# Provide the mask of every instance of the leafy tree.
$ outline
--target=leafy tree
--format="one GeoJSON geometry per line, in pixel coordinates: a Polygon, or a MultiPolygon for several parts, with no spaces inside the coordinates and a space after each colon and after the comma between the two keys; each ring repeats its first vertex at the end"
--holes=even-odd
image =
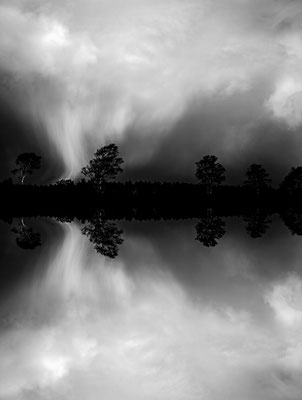
{"type": "Polygon", "coordinates": [[[247,233],[253,238],[259,238],[263,236],[266,232],[269,227],[269,225],[272,221],[270,217],[260,212],[260,210],[256,210],[254,214],[250,216],[244,217],[244,221],[247,222],[246,229],[247,233]]]}
{"type": "Polygon", "coordinates": [[[218,244],[217,240],[221,239],[224,235],[226,231],[225,230],[225,222],[221,218],[213,216],[211,210],[209,210],[207,217],[202,218],[198,223],[195,228],[196,228],[197,235],[196,240],[200,241],[204,246],[209,247],[213,247],[218,244]]]}
{"type": "Polygon", "coordinates": [[[300,210],[300,212],[291,208],[288,208],[281,216],[282,219],[285,225],[290,231],[292,235],[297,235],[301,236],[302,234],[302,214],[300,210]]]}
{"type": "Polygon", "coordinates": [[[95,215],[91,220],[89,220],[86,224],[81,230],[83,234],[87,236],[94,245],[95,250],[99,253],[110,258],[115,258],[118,254],[118,248],[123,242],[121,235],[124,232],[118,228],[115,223],[104,219],[100,216],[95,215]]]}
{"type": "Polygon", "coordinates": [[[89,180],[94,186],[99,191],[103,184],[109,180],[115,179],[118,173],[122,172],[123,170],[121,166],[123,162],[122,158],[117,156],[119,155],[118,147],[114,144],[110,144],[99,149],[94,153],[94,158],[88,162],[90,163],[86,167],[82,168],[82,172],[89,180]]]}
{"type": "Polygon", "coordinates": [[[217,162],[218,158],[213,155],[205,155],[200,161],[196,162],[197,169],[195,175],[199,181],[207,186],[207,194],[212,195],[213,187],[218,185],[222,183],[225,179],[225,168],[221,164],[217,162]]]}
{"type": "Polygon", "coordinates": [[[292,194],[296,191],[302,189],[302,166],[297,166],[299,167],[292,167],[289,173],[284,179],[280,186],[280,189],[292,194]]]}
{"type": "Polygon", "coordinates": [[[16,233],[16,242],[19,247],[25,249],[33,249],[37,247],[37,246],[41,246],[41,237],[40,233],[34,232],[32,228],[27,227],[22,219],[18,224],[18,227],[16,227],[12,228],[12,232],[16,233]]]}
{"type": "Polygon", "coordinates": [[[18,180],[23,184],[25,179],[27,175],[31,175],[34,171],[40,169],[41,165],[41,157],[36,155],[35,153],[22,153],[17,157],[16,162],[17,168],[11,171],[13,175],[16,175],[18,180]]]}
{"type": "Polygon", "coordinates": [[[251,188],[255,190],[258,195],[263,189],[264,189],[268,187],[271,182],[269,175],[266,171],[261,165],[257,164],[252,164],[247,168],[246,175],[247,179],[244,181],[244,185],[251,188]]]}

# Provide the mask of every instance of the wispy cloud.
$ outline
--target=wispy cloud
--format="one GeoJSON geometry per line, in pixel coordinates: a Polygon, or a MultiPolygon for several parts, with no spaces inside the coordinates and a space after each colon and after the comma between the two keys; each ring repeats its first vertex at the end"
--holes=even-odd
{"type": "MultiPolygon", "coordinates": [[[[233,280],[250,282],[251,288],[257,289],[257,297],[261,305],[257,314],[252,304],[254,300],[244,301],[246,290],[241,293],[235,306],[225,300],[221,302],[213,289],[211,301],[201,292],[197,297],[177,282],[151,243],[133,238],[131,246],[138,247],[148,256],[136,272],[128,273],[123,261],[107,263],[97,255],[76,226],[72,225],[65,232],[65,238],[56,256],[50,260],[45,274],[13,293],[15,306],[7,309],[0,336],[0,397],[4,399],[35,399],[51,397],[74,399],[102,397],[116,399],[197,399],[203,396],[210,400],[219,400],[224,397],[271,400],[284,399],[285,394],[291,400],[298,399],[302,390],[299,375],[302,359],[300,340],[302,327],[301,320],[302,305],[300,296],[301,280],[297,274],[265,282],[255,276],[238,276],[243,260],[236,257],[237,247],[229,249],[228,265],[233,262],[233,280]],[[265,308],[265,318],[261,314],[265,308]]],[[[224,270],[224,285],[231,285],[232,278],[222,264],[217,264],[217,270],[224,270]]]]}
{"type": "MultiPolygon", "coordinates": [[[[192,105],[192,101],[214,98],[227,99],[237,93],[250,93],[254,96],[253,88],[263,80],[268,88],[260,97],[263,114],[267,120],[276,118],[283,120],[292,128],[297,128],[301,122],[299,85],[301,61],[299,28],[302,19],[300,6],[298,2],[274,1],[261,2],[233,0],[227,3],[220,1],[211,2],[191,0],[185,3],[175,0],[162,2],[129,0],[126,4],[119,1],[75,1],[72,5],[68,2],[35,2],[26,0],[21,2],[2,2],[0,13],[1,27],[0,49],[1,53],[0,68],[18,82],[13,96],[20,99],[19,107],[27,109],[35,120],[44,123],[50,141],[54,142],[65,163],[67,176],[75,176],[91,154],[91,149],[103,144],[107,139],[124,140],[126,131],[133,128],[147,137],[155,135],[160,140],[192,105]]],[[[141,162],[148,154],[141,150],[141,154],[131,158],[134,163],[141,162]]],[[[239,131],[242,126],[239,120],[234,129],[239,131]]],[[[235,100],[233,112],[237,112],[235,100]]]]}

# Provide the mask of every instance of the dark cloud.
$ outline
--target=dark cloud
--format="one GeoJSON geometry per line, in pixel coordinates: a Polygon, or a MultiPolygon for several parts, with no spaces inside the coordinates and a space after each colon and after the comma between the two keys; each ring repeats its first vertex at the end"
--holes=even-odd
{"type": "MultiPolygon", "coordinates": [[[[270,171],[276,184],[291,166],[300,164],[302,112],[301,45],[301,1],[275,0],[212,0],[164,0],[86,0],[65,1],[3,0],[0,6],[1,101],[0,178],[6,178],[18,153],[32,150],[43,157],[43,167],[37,177],[38,182],[47,182],[61,175],[75,178],[96,148],[108,142],[117,142],[125,162],[124,179],[138,179],[194,181],[195,162],[206,154],[216,154],[228,170],[228,183],[240,183],[248,163],[261,163],[270,171]]],[[[1,252],[0,391],[0,398],[92,398],[96,396],[114,399],[186,399],[190,396],[215,400],[224,398],[241,399],[301,399],[301,345],[302,319],[301,237],[293,237],[278,219],[262,240],[247,237],[242,221],[228,219],[226,234],[215,249],[205,248],[195,240],[195,221],[123,224],[125,240],[117,260],[109,261],[97,254],[76,224],[64,225],[64,232],[52,226],[41,229],[43,246],[30,255],[17,248],[9,225],[0,227],[1,252]]]]}
{"type": "MultiPolygon", "coordinates": [[[[63,165],[54,151],[53,146],[48,140],[45,140],[44,128],[36,123],[30,116],[20,110],[19,100],[16,95],[5,90],[0,97],[0,180],[6,179],[11,176],[11,171],[15,166],[15,161],[18,155],[24,152],[34,152],[42,157],[42,166],[41,170],[36,172],[33,181],[43,183],[51,181],[59,177],[63,171],[63,165]]],[[[32,180],[30,176],[29,181],[32,180]]]]}
{"type": "Polygon", "coordinates": [[[300,155],[299,150],[293,151],[293,143],[299,135],[301,123],[302,85],[300,74],[301,46],[298,32],[302,20],[299,3],[279,1],[244,1],[232,0],[227,4],[221,1],[207,2],[190,0],[185,4],[178,0],[170,0],[166,3],[130,0],[125,6],[118,0],[112,2],[91,0],[84,4],[78,0],[71,6],[69,2],[26,1],[2,2],[1,9],[0,67],[16,77],[19,106],[21,101],[29,121],[41,127],[39,135],[53,145],[51,157],[59,157],[64,164],[64,176],[76,177],[95,149],[112,140],[121,144],[129,170],[125,176],[149,179],[192,179],[192,164],[204,153],[216,153],[232,173],[229,181],[236,181],[236,167],[255,156],[266,162],[276,175],[287,165],[286,158],[291,157],[294,164],[300,155]]]}
{"type": "MultiPolygon", "coordinates": [[[[33,230],[41,235],[42,246],[38,247],[33,250],[25,250],[19,247],[16,242],[16,236],[12,231],[12,227],[18,227],[19,218],[11,220],[11,223],[0,221],[0,241],[1,245],[0,254],[1,265],[0,272],[0,297],[4,302],[6,298],[13,298],[14,291],[21,285],[31,280],[34,275],[41,274],[45,272],[44,268],[48,260],[57,248],[59,243],[63,237],[63,231],[59,225],[49,220],[24,219],[24,223],[29,227],[33,228],[33,230]]],[[[6,313],[5,309],[1,308],[1,314],[6,313]]]]}
{"type": "Polygon", "coordinates": [[[302,163],[301,149],[301,128],[291,129],[283,122],[274,120],[268,117],[263,111],[261,99],[265,98],[269,93],[269,89],[264,82],[262,87],[256,87],[253,93],[247,93],[235,94],[226,99],[215,97],[205,101],[192,104],[184,115],[169,131],[161,135],[155,133],[156,141],[150,136],[142,137],[139,132],[130,132],[120,146],[125,159],[125,171],[121,179],[154,180],[165,180],[195,182],[195,162],[207,154],[215,154],[227,169],[227,183],[234,184],[240,184],[244,178],[245,169],[252,163],[260,163],[272,174],[274,184],[278,185],[292,165],[298,165],[302,163]],[[135,154],[145,151],[144,148],[152,150],[151,154],[139,163],[131,165],[131,161],[135,154]]]}

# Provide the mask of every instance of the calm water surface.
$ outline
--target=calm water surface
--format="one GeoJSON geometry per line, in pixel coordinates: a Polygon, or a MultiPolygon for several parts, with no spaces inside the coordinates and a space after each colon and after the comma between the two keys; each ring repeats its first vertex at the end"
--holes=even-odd
{"type": "Polygon", "coordinates": [[[97,253],[76,222],[64,224],[46,220],[24,221],[41,234],[42,245],[33,250],[24,250],[17,246],[11,224],[1,223],[1,264],[0,399],[44,399],[167,400],[208,400],[301,399],[302,387],[302,237],[292,236],[279,220],[274,219],[273,225],[263,238],[253,240],[246,234],[242,221],[227,219],[228,232],[214,248],[203,247],[196,239],[195,221],[118,223],[124,232],[124,242],[116,259],[111,260],[97,253]]]}

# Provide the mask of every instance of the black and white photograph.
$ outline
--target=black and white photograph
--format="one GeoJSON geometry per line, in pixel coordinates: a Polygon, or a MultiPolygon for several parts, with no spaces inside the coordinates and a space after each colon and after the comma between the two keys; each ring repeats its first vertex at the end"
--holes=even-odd
{"type": "Polygon", "coordinates": [[[302,0],[0,0],[0,400],[302,400],[302,0]]]}

